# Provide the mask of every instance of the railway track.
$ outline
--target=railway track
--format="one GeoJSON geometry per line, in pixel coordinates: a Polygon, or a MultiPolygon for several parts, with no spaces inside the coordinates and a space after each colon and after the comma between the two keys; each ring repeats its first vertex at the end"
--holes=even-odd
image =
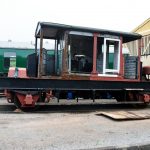
{"type": "MultiPolygon", "coordinates": [[[[91,112],[95,111],[110,110],[119,110],[138,109],[142,109],[144,108],[140,105],[138,104],[141,104],[137,102],[135,103],[128,103],[130,102],[119,103],[114,100],[110,101],[109,100],[105,100],[98,102],[99,101],[94,102],[94,103],[89,100],[83,102],[83,101],[76,103],[78,102],[71,101],[67,102],[67,100],[63,100],[65,101],[60,101],[60,103],[55,102],[49,103],[40,103],[38,104],[38,108],[34,110],[27,110],[27,112],[38,113],[44,113],[61,112],[91,112]]],[[[7,113],[20,112],[24,112],[22,111],[14,111],[17,109],[14,105],[13,103],[8,104],[5,98],[0,98],[0,113],[7,113]]],[[[150,106],[147,106],[148,109],[150,106]]]]}

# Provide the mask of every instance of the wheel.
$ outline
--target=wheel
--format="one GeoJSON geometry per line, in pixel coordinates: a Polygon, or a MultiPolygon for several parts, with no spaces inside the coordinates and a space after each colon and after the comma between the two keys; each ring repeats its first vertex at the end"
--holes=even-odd
{"type": "Polygon", "coordinates": [[[15,93],[14,98],[14,102],[15,106],[19,109],[21,109],[21,104],[18,98],[17,97],[15,93]]]}
{"type": "Polygon", "coordinates": [[[21,104],[19,100],[16,95],[15,93],[14,99],[14,103],[17,109],[19,109],[25,112],[29,112],[36,111],[39,107],[40,106],[36,105],[33,107],[21,107],[21,104]]]}
{"type": "Polygon", "coordinates": [[[118,91],[120,92],[116,92],[114,95],[114,96],[117,101],[117,102],[121,102],[125,101],[125,92],[123,91],[118,91]]]}

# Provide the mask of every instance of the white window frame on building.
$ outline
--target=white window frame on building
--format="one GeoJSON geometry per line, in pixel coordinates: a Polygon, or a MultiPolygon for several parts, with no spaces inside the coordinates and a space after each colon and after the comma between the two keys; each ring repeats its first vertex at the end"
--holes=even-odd
{"type": "Polygon", "coordinates": [[[4,67],[7,68],[12,67],[16,67],[16,52],[4,52],[4,67]],[[9,60],[9,65],[7,66],[5,65],[5,61],[6,59],[9,60]],[[14,64],[14,62],[15,62],[15,63],[14,64]]]}

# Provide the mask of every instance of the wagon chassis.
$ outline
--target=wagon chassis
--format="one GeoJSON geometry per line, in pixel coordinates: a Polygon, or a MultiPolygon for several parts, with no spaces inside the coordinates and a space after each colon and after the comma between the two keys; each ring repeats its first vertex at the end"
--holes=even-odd
{"type": "Polygon", "coordinates": [[[36,90],[48,89],[55,90],[126,90],[130,89],[135,90],[144,90],[149,91],[150,89],[150,82],[143,81],[137,82],[139,81],[133,81],[133,80],[129,82],[119,81],[100,81],[82,80],[67,80],[49,79],[31,79],[9,78],[0,78],[0,89],[13,89],[13,90],[17,89],[36,90]]]}

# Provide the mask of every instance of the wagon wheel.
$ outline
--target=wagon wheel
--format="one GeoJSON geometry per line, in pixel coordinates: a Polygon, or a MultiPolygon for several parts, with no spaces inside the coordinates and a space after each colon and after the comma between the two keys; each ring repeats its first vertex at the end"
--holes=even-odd
{"type": "Polygon", "coordinates": [[[138,108],[146,108],[149,104],[150,103],[146,103],[139,100],[139,94],[140,93],[136,92],[129,93],[131,92],[128,93],[129,99],[129,100],[133,101],[131,100],[133,99],[138,102],[139,102],[141,103],[136,103],[132,104],[133,107],[138,108]],[[131,97],[130,98],[130,96],[131,96],[131,97]]]}
{"type": "Polygon", "coordinates": [[[19,100],[15,94],[14,99],[14,103],[17,109],[19,109],[25,112],[29,112],[36,111],[39,107],[40,106],[36,105],[33,107],[21,107],[21,104],[19,100]]]}
{"type": "Polygon", "coordinates": [[[118,102],[123,102],[124,100],[123,96],[119,94],[120,95],[116,95],[115,98],[117,101],[118,102]]]}
{"type": "Polygon", "coordinates": [[[22,110],[20,101],[19,100],[16,95],[15,93],[14,98],[14,103],[16,107],[17,108],[22,110]]]}
{"type": "Polygon", "coordinates": [[[124,91],[122,91],[115,93],[115,95],[114,96],[117,101],[117,102],[121,102],[125,101],[125,95],[124,91]]]}

